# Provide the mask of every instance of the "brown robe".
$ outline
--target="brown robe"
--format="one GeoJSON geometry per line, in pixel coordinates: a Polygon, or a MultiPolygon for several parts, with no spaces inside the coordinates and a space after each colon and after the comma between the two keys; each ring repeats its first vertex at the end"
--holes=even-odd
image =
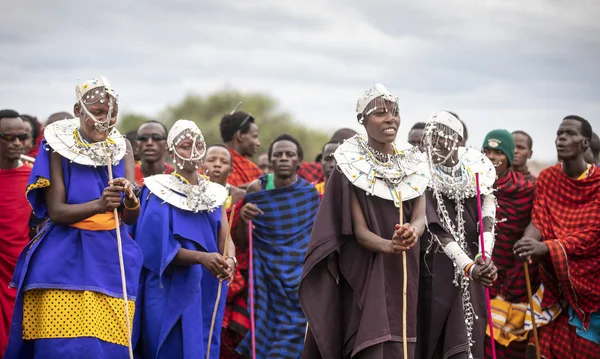
{"type": "MultiPolygon", "coordinates": [[[[309,327],[302,357],[306,359],[316,359],[367,358],[371,359],[402,358],[402,311],[403,271],[401,255],[390,255],[371,252],[358,243],[353,234],[350,199],[350,191],[355,190],[369,229],[384,239],[391,239],[398,220],[398,210],[392,201],[368,195],[362,190],[353,186],[342,173],[335,171],[330,178],[315,221],[305,260],[299,291],[301,305],[309,323],[309,327]]],[[[419,248],[415,247],[407,252],[407,337],[409,358],[414,358],[417,329],[416,322],[419,261],[419,248]]],[[[413,205],[412,201],[405,201],[403,205],[404,221],[409,222],[413,205]]]]}
{"type": "MultiPolygon", "coordinates": [[[[419,288],[417,357],[421,359],[451,359],[467,358],[467,335],[460,287],[454,286],[454,266],[449,257],[434,242],[430,252],[426,254],[431,238],[430,233],[427,230],[420,240],[420,250],[421,266],[419,288]]],[[[470,281],[471,302],[478,318],[475,321],[472,332],[474,344],[471,348],[474,359],[482,359],[487,321],[485,302],[485,291],[483,285],[470,281]]],[[[471,253],[466,253],[473,259],[478,252],[479,233],[478,226],[477,201],[476,196],[465,200],[463,218],[465,222],[466,239],[471,253]]],[[[430,231],[438,236],[443,235],[445,232],[437,212],[437,203],[430,189],[425,193],[427,201],[426,206],[427,221],[430,231]]],[[[444,197],[445,205],[451,219],[456,225],[456,212],[454,202],[444,197]]]]}

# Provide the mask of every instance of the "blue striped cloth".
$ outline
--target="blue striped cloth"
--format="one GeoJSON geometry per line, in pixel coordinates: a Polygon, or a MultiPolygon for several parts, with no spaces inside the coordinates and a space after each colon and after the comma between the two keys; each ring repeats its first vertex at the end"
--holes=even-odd
{"type": "MultiPolygon", "coordinates": [[[[281,359],[287,358],[294,359],[301,357],[306,326],[306,320],[299,303],[298,290],[304,257],[319,204],[319,195],[314,186],[299,177],[296,183],[287,187],[251,193],[246,196],[246,201],[257,205],[264,213],[254,220],[253,243],[254,289],[256,348],[256,359],[276,358],[281,359]]],[[[239,353],[250,356],[251,351],[251,336],[249,332],[238,348],[239,353]]]]}

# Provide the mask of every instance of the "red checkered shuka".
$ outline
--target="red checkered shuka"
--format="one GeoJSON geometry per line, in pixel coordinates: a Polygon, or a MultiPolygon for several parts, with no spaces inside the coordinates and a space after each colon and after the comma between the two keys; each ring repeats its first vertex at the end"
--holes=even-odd
{"type": "Polygon", "coordinates": [[[232,172],[228,178],[228,183],[233,186],[238,187],[249,184],[251,182],[259,178],[262,174],[262,172],[258,166],[253,162],[240,154],[236,151],[229,147],[229,151],[232,157],[232,172]]]}
{"type": "Polygon", "coordinates": [[[600,169],[592,167],[588,176],[580,180],[571,179],[564,173],[560,164],[542,170],[537,180],[532,218],[534,224],[542,233],[542,237],[549,249],[549,256],[541,260],[541,276],[546,289],[543,300],[542,306],[547,307],[564,298],[574,308],[586,329],[590,320],[590,315],[600,309],[600,169]]]}
{"type": "MultiPolygon", "coordinates": [[[[497,180],[494,186],[498,204],[497,212],[496,239],[492,255],[492,259],[498,269],[498,277],[490,291],[491,298],[501,295],[506,301],[513,303],[524,303],[528,301],[523,263],[514,255],[513,246],[523,235],[526,228],[530,222],[534,196],[534,183],[522,174],[510,170],[507,175],[497,180]]],[[[538,265],[529,265],[532,288],[535,292],[539,284],[538,265]]]]}
{"type": "Polygon", "coordinates": [[[316,162],[305,162],[301,164],[301,165],[298,171],[298,176],[310,183],[315,184],[322,182],[324,182],[324,173],[321,164],[316,162]]]}

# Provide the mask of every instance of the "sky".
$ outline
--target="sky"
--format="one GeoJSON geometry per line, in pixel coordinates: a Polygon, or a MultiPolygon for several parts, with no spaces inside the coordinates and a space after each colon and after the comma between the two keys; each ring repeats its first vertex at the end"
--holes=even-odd
{"type": "Polygon", "coordinates": [[[554,138],[561,119],[568,114],[582,115],[600,133],[600,21],[600,0],[526,0],[437,1],[279,0],[217,0],[39,1],[22,0],[0,2],[0,108],[10,108],[45,119],[53,112],[73,109],[75,85],[80,81],[102,75],[106,76],[120,95],[120,112],[156,116],[168,105],[176,104],[187,94],[208,94],[225,88],[268,93],[279,101],[279,110],[292,114],[296,121],[332,132],[341,127],[360,129],[355,116],[356,101],[363,91],[380,82],[399,98],[402,123],[399,138],[404,140],[413,123],[427,121],[436,110],[453,110],[466,122],[469,133],[469,145],[479,147],[486,133],[492,129],[523,130],[531,134],[534,141],[534,160],[551,163],[555,159],[554,138]]]}

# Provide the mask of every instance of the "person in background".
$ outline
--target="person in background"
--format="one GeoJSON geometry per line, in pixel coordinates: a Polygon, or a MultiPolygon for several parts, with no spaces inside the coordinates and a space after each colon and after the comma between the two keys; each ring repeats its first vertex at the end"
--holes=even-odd
{"type": "Polygon", "coordinates": [[[139,155],[140,153],[141,162],[135,166],[135,173],[136,183],[141,186],[144,178],[157,174],[168,174],[174,171],[174,168],[166,161],[165,157],[167,149],[166,141],[168,132],[165,125],[158,121],[150,120],[140,126],[137,132],[136,142],[139,155]]]}
{"type": "Polygon", "coordinates": [[[136,164],[136,165],[140,164],[140,157],[138,148],[137,143],[137,129],[133,130],[132,130],[125,133],[125,137],[129,140],[132,145],[133,149],[134,160],[136,164]]]}
{"type": "Polygon", "coordinates": [[[26,132],[24,123],[17,112],[12,110],[0,110],[0,188],[2,188],[2,201],[0,201],[0,356],[2,356],[7,346],[12,316],[17,292],[15,288],[8,285],[11,281],[18,257],[29,241],[29,229],[28,222],[31,212],[31,208],[24,194],[31,171],[31,167],[23,163],[20,159],[23,149],[23,144],[30,138],[26,132]]]}
{"type": "MultiPolygon", "coordinates": [[[[29,157],[29,153],[33,150],[34,146],[34,125],[28,120],[33,118],[27,115],[21,115],[21,119],[23,120],[23,124],[25,128],[26,133],[28,134],[28,138],[24,141],[23,142],[23,153],[24,155],[29,157]]],[[[31,161],[28,163],[32,165],[31,161]]]]}
{"type": "Polygon", "coordinates": [[[422,151],[423,147],[422,144],[424,128],[425,128],[425,123],[423,122],[419,122],[414,125],[413,126],[409,132],[408,139],[408,143],[413,146],[417,147],[422,151]]]}
{"type": "Polygon", "coordinates": [[[588,149],[585,154],[585,160],[586,162],[591,164],[600,165],[600,160],[599,156],[600,150],[600,140],[597,134],[593,133],[589,148],[588,149]]]}
{"type": "Polygon", "coordinates": [[[65,111],[61,111],[63,112],[58,112],[54,113],[48,117],[45,123],[45,127],[57,121],[67,119],[72,119],[76,118],[70,113],[65,111]]]}
{"type": "Polygon", "coordinates": [[[600,245],[600,168],[585,162],[583,157],[592,137],[592,128],[588,121],[579,116],[571,115],[563,119],[558,128],[555,143],[558,157],[561,162],[541,171],[537,179],[531,221],[523,236],[514,246],[515,255],[523,261],[532,257],[539,260],[542,285],[535,296],[534,307],[537,302],[545,312],[539,314],[536,307],[536,318],[547,319],[542,323],[538,320],[536,324],[539,328],[539,344],[542,357],[547,359],[578,358],[587,359],[598,358],[600,349],[600,245]]]}
{"type": "Polygon", "coordinates": [[[260,146],[259,136],[259,128],[251,114],[241,111],[237,111],[233,113],[223,116],[220,123],[220,132],[223,142],[227,146],[232,157],[232,172],[228,180],[231,185],[244,189],[248,186],[249,183],[255,180],[263,174],[260,168],[251,160],[258,150],[260,146]]]}
{"type": "MultiPolygon", "coordinates": [[[[238,227],[238,237],[244,245],[248,242],[248,222],[252,219],[253,231],[253,261],[255,289],[254,294],[256,329],[256,359],[276,358],[281,359],[298,359],[302,351],[306,327],[306,320],[298,299],[298,289],[304,257],[315,217],[319,206],[319,196],[313,185],[298,177],[297,172],[303,157],[303,152],[300,143],[290,135],[284,134],[275,139],[269,147],[268,152],[273,173],[259,178],[250,184],[241,213],[242,223],[238,227]]],[[[237,350],[244,355],[249,356],[251,352],[251,335],[247,334],[237,350]]]]}
{"type": "Polygon", "coordinates": [[[532,149],[533,143],[531,136],[523,131],[520,130],[512,132],[515,146],[514,155],[514,162],[511,167],[511,170],[521,173],[527,180],[531,180],[535,182],[536,177],[531,174],[528,168],[527,163],[531,158],[533,153],[532,149]]]}
{"type": "Polygon", "coordinates": [[[327,181],[336,166],[336,161],[334,155],[334,153],[340,145],[339,142],[333,141],[328,141],[324,146],[322,150],[321,163],[321,167],[323,168],[324,176],[324,181],[314,185],[322,199],[323,193],[324,194],[327,181]]]}
{"type": "Polygon", "coordinates": [[[264,175],[268,174],[272,172],[272,170],[270,166],[267,153],[264,153],[259,156],[258,161],[258,166],[264,175]]]}
{"type": "MultiPolygon", "coordinates": [[[[248,259],[246,251],[236,251],[238,264],[235,268],[233,279],[229,284],[222,326],[220,359],[244,358],[241,354],[237,353],[236,349],[243,338],[250,329],[250,322],[247,308],[248,290],[247,292],[248,259]]],[[[227,181],[232,171],[232,158],[226,146],[219,144],[209,147],[202,167],[203,173],[207,175],[211,181],[226,187],[230,193],[225,205],[229,219],[235,204],[235,213],[231,225],[232,229],[237,227],[243,202],[245,191],[231,185],[227,181]]],[[[239,242],[236,236],[235,230],[232,230],[232,238],[237,247],[239,242]]]]}
{"type": "MultiPolygon", "coordinates": [[[[525,328],[525,309],[528,305],[528,300],[523,263],[514,255],[513,246],[522,236],[531,219],[531,214],[534,198],[534,179],[512,169],[519,155],[526,157],[525,149],[529,148],[525,136],[512,134],[504,130],[494,130],[487,134],[482,147],[485,154],[495,167],[497,179],[494,184],[494,192],[498,204],[496,212],[495,243],[492,254],[492,260],[498,269],[498,277],[490,289],[491,306],[493,315],[496,354],[498,359],[518,359],[526,357],[527,335],[525,328]],[[517,140],[521,141],[519,150],[517,140]]],[[[539,285],[539,278],[537,264],[529,266],[531,283],[534,293],[539,285]]],[[[491,342],[488,337],[485,342],[486,357],[492,357],[491,342]]]]}

